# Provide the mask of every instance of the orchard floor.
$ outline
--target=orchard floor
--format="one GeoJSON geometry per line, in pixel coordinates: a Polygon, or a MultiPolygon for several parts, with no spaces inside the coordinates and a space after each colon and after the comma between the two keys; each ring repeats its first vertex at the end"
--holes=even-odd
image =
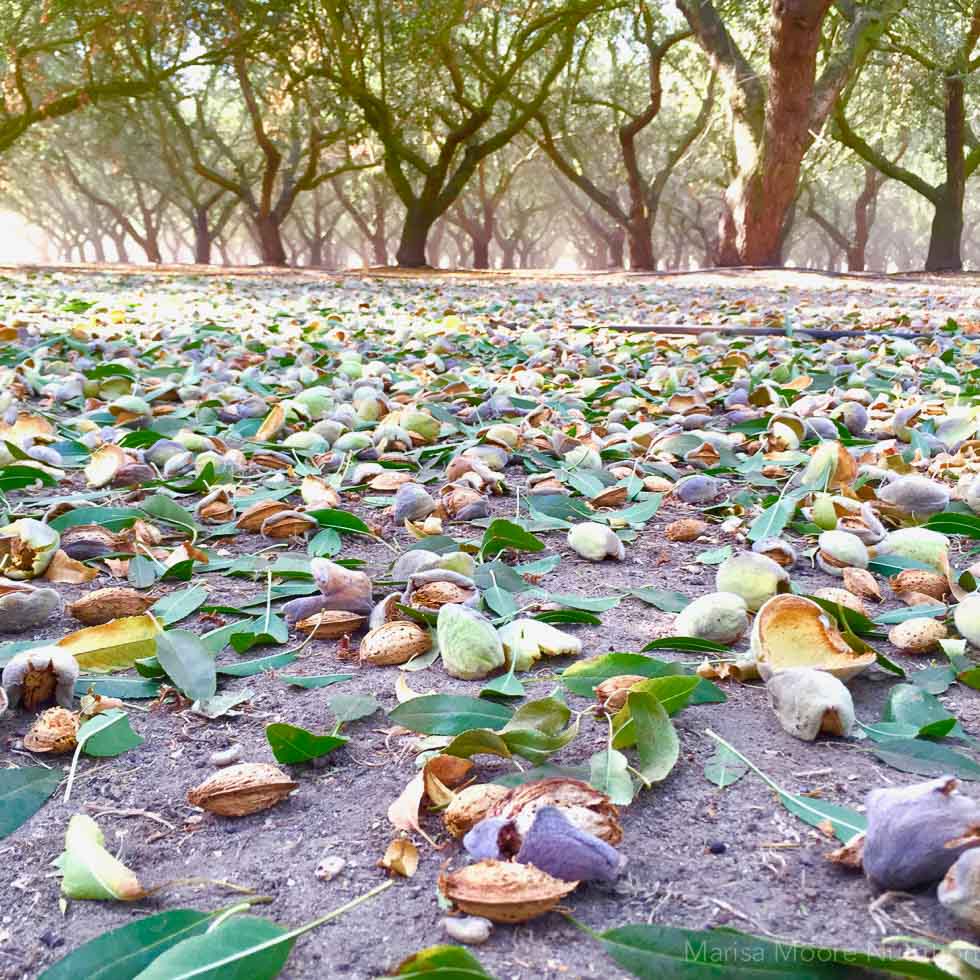
{"type": "MultiPolygon", "coordinates": [[[[222,690],[253,692],[240,715],[208,722],[180,707],[135,704],[129,715],[144,744],[112,760],[83,759],[70,805],[61,791],[0,846],[0,979],[29,978],[92,937],[145,915],[176,907],[217,908],[237,898],[215,886],[177,886],[138,903],[74,902],[62,911],[53,861],[61,851],[68,817],[79,810],[98,818],[110,848],[149,885],[197,876],[237,883],[272,899],[255,911],[285,925],[300,925],[359,896],[385,879],[376,864],[393,836],[385,811],[415,772],[410,738],[389,738],[383,713],[349,725],[350,745],[313,765],[294,767],[299,792],[269,811],[235,820],[200,813],[186,803],[185,792],[212,772],[210,753],[240,743],[246,761],[273,762],[264,727],[277,720],[321,732],[330,724],[323,697],[334,692],[373,694],[387,711],[395,706],[396,668],[361,668],[341,659],[336,641],[314,641],[289,668],[293,674],[355,673],[353,681],[325,691],[290,688],[272,672],[225,681],[222,690]],[[344,869],[330,882],[313,873],[325,855],[342,858],[344,869]]],[[[726,686],[727,702],[686,708],[675,720],[681,739],[681,760],[665,782],[641,794],[622,815],[626,872],[614,885],[581,886],[562,907],[591,930],[648,922],[699,928],[726,926],[769,937],[876,952],[885,936],[971,938],[938,904],[932,889],[882,902],[867,881],[824,860],[836,842],[784,811],[768,788],[751,774],[723,791],[705,779],[702,768],[715,749],[707,728],[729,740],[787,790],[859,808],[869,789],[917,781],[883,764],[860,742],[828,739],[804,744],[781,731],[760,684],[726,686]]],[[[672,323],[715,328],[772,324],[845,327],[901,322],[903,329],[940,329],[950,317],[980,322],[980,277],[831,277],[802,272],[741,271],[659,276],[610,275],[326,274],[171,267],[162,270],[77,268],[0,271],[0,321],[8,325],[63,321],[67,329],[100,312],[98,305],[83,313],[64,311],[75,296],[118,310],[132,303],[156,317],[180,316],[201,321],[237,308],[289,317],[329,308],[338,317],[396,317],[414,309],[524,321],[672,323]],[[367,294],[375,297],[375,310],[362,308],[367,294]]],[[[436,851],[419,837],[421,863],[415,876],[299,940],[281,976],[378,978],[420,948],[446,941],[435,891],[439,871],[465,862],[431,814],[422,825],[443,846],[436,851]]],[[[546,552],[563,558],[546,582],[554,592],[603,597],[645,585],[699,596],[713,590],[714,569],[694,561],[706,549],[737,542],[716,526],[691,545],[665,541],[664,527],[698,509],[668,500],[619,563],[589,564],[570,551],[563,532],[545,533],[546,552]]],[[[625,978],[590,935],[555,911],[526,925],[498,927],[475,955],[496,978],[625,978]]],[[[596,626],[574,626],[587,656],[638,649],[671,631],[673,616],[627,597],[596,626]]],[[[874,671],[852,685],[858,717],[877,719],[894,678],[874,671]]],[[[236,607],[264,593],[264,585],[217,575],[206,577],[213,603],[236,607]]],[[[0,719],[0,761],[30,764],[21,744],[29,718],[13,710],[0,719]]],[[[971,734],[980,734],[980,696],[956,684],[941,699],[971,734]]],[[[449,679],[438,665],[407,677],[415,691],[476,694],[480,684],[449,679]]],[[[345,538],[344,557],[363,557],[371,577],[382,577],[393,558],[389,549],[359,538],[345,538]]],[[[579,764],[603,746],[605,731],[594,723],[551,761],[561,765],[579,764]]],[[[386,541],[403,546],[412,539],[385,514],[344,497],[341,506],[381,526],[386,541]]],[[[556,687],[560,661],[540,664],[524,680],[530,697],[543,697],[556,687]]],[[[793,581],[811,588],[840,584],[802,559],[793,581]]],[[[243,533],[215,544],[235,554],[253,554],[269,542],[243,533]]],[[[67,602],[97,587],[126,584],[103,575],[88,586],[57,586],[67,602]]],[[[36,638],[59,638],[79,625],[67,617],[46,625],[36,638]]],[[[927,665],[928,658],[908,658],[879,640],[879,648],[911,671],[927,665]]],[[[481,780],[512,768],[502,760],[480,756],[481,780]]],[[[493,499],[494,515],[513,515],[513,496],[493,499]]],[[[58,492],[85,487],[77,469],[58,492]]],[[[203,632],[215,625],[194,617],[181,626],[203,632]]],[[[665,652],[657,656],[691,663],[692,655],[665,652]]],[[[507,476],[518,487],[525,475],[516,470],[507,476]]],[[[572,708],[585,708],[586,700],[569,696],[572,708]]],[[[37,759],[49,765],[68,765],[60,758],[37,759]]],[[[183,585],[163,582],[160,594],[183,585]]],[[[228,649],[219,662],[239,659],[228,649]]]]}

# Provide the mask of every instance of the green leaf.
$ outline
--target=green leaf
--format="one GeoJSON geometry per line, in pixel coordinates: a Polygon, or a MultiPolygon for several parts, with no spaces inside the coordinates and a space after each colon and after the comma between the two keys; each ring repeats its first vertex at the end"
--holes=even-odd
{"type": "Polygon", "coordinates": [[[437,978],[437,980],[493,980],[492,976],[483,969],[479,961],[467,950],[459,946],[437,945],[417,952],[402,962],[394,975],[399,977],[416,978],[437,978]]]}
{"type": "Polygon", "coordinates": [[[874,619],[873,623],[879,625],[895,625],[914,618],[925,617],[942,617],[949,611],[944,603],[932,604],[915,606],[907,608],[894,610],[881,614],[874,619]]]}
{"type": "Polygon", "coordinates": [[[611,653],[570,664],[560,675],[561,682],[566,689],[575,694],[587,697],[594,695],[596,686],[609,678],[629,674],[635,674],[646,677],[656,677],[685,674],[685,670],[680,664],[658,660],[641,654],[629,653],[611,653]]]}
{"type": "Polygon", "coordinates": [[[629,595],[634,597],[664,612],[675,613],[681,612],[692,600],[679,592],[663,590],[653,587],[642,587],[630,590],[629,595]]]}
{"type": "Polygon", "coordinates": [[[312,557],[322,557],[331,558],[340,552],[342,545],[341,537],[335,529],[327,527],[317,533],[310,541],[307,546],[307,553],[312,557]]]}
{"type": "MultiPolygon", "coordinates": [[[[846,638],[848,631],[857,637],[881,635],[877,629],[875,623],[861,613],[837,602],[808,595],[804,597],[818,605],[834,619],[846,638]]],[[[865,643],[865,649],[870,649],[865,643]]]]}
{"type": "Polygon", "coordinates": [[[77,744],[88,755],[95,757],[114,757],[143,743],[144,738],[132,731],[127,714],[120,709],[111,709],[93,717],[81,725],[77,734],[77,744]]]}
{"type": "Polygon", "coordinates": [[[980,517],[961,513],[942,513],[933,515],[923,527],[948,535],[961,535],[975,539],[980,537],[980,517]]]}
{"type": "Polygon", "coordinates": [[[143,511],[137,508],[122,508],[91,506],[74,508],[54,518],[49,523],[52,528],[60,532],[75,526],[87,524],[95,524],[111,531],[119,531],[129,527],[137,520],[143,518],[143,511]]]}
{"type": "Polygon", "coordinates": [[[627,702],[634,728],[639,760],[638,772],[648,787],[663,780],[672,770],[678,761],[680,745],[676,731],[664,706],[654,694],[632,690],[628,695],[627,702]]]}
{"type": "Polygon", "coordinates": [[[935,571],[933,567],[924,562],[896,555],[880,555],[869,561],[868,570],[875,574],[888,578],[894,577],[904,570],[909,569],[920,569],[935,571]]]}
{"type": "Polygon", "coordinates": [[[772,537],[779,537],[792,519],[798,506],[798,499],[794,497],[782,497],[764,510],[753,522],[747,533],[748,541],[757,542],[772,537]]]}
{"type": "Polygon", "coordinates": [[[44,486],[55,486],[57,481],[52,475],[34,466],[26,465],[10,464],[0,468],[0,492],[10,492],[31,487],[39,482],[44,486]]]}
{"type": "MultiPolygon", "coordinates": [[[[661,705],[669,717],[675,714],[688,704],[701,679],[695,676],[685,675],[653,678],[639,682],[631,689],[630,694],[638,692],[652,695],[661,705]]],[[[636,744],[637,730],[632,719],[628,700],[613,718],[614,739],[613,746],[619,749],[626,748],[636,744]]]]}
{"type": "Polygon", "coordinates": [[[0,769],[0,838],[6,837],[29,819],[34,813],[38,811],[57,788],[64,774],[60,768],[49,769],[37,766],[0,769]]]}
{"type": "Polygon", "coordinates": [[[944,745],[919,738],[907,738],[879,742],[872,750],[878,758],[900,771],[931,776],[940,776],[948,773],[968,781],[980,781],[980,765],[971,758],[944,745]]]}
{"type": "Polygon", "coordinates": [[[442,750],[444,754],[465,758],[480,754],[489,754],[505,758],[511,758],[512,754],[508,745],[502,736],[488,729],[471,729],[458,735],[442,750]]]}
{"type": "Polygon", "coordinates": [[[216,671],[214,658],[197,635],[187,630],[171,630],[158,633],[156,655],[159,662],[176,687],[191,700],[205,700],[216,692],[216,671]]]}
{"type": "Polygon", "coordinates": [[[78,980],[83,977],[87,980],[131,980],[161,954],[178,942],[204,932],[208,924],[219,912],[205,913],[190,909],[173,909],[151,916],[147,916],[97,936],[74,950],[40,974],[37,980],[78,980]]]}
{"type": "Polygon", "coordinates": [[[289,629],[284,619],[274,614],[257,618],[249,622],[238,624],[240,629],[229,636],[229,643],[239,654],[244,653],[256,646],[287,643],[289,636],[289,629]]]}
{"type": "Polygon", "coordinates": [[[655,493],[649,495],[648,499],[619,510],[614,515],[616,522],[625,521],[634,527],[641,527],[658,513],[662,500],[662,494],[655,493]]]}
{"type": "Polygon", "coordinates": [[[694,560],[699,563],[707,565],[717,565],[727,560],[732,555],[733,550],[731,545],[723,545],[723,546],[705,551],[696,556],[694,560]]]}
{"type": "Polygon", "coordinates": [[[728,647],[701,638],[675,636],[662,638],[648,643],[642,649],[644,653],[657,650],[675,650],[693,652],[727,653],[728,647]]]}
{"type": "Polygon", "coordinates": [[[373,537],[373,533],[368,525],[362,520],[354,515],[338,509],[323,509],[308,512],[308,516],[316,520],[322,528],[328,528],[343,533],[349,533],[362,534],[373,537]]]}
{"type": "Polygon", "coordinates": [[[266,919],[249,915],[239,915],[227,920],[204,934],[185,939],[164,952],[137,976],[135,980],[249,980],[270,980],[278,975],[285,964],[296,938],[294,934],[266,919]]]}
{"type": "Polygon", "coordinates": [[[200,586],[196,586],[178,590],[160,599],[150,607],[149,612],[160,622],[165,626],[170,626],[189,616],[197,610],[208,599],[208,590],[200,586]]]}
{"type": "Polygon", "coordinates": [[[560,593],[548,593],[548,599],[564,607],[595,613],[601,613],[617,607],[624,596],[592,597],[560,593]]]}
{"type": "Polygon", "coordinates": [[[596,789],[606,794],[612,803],[622,806],[629,805],[633,799],[635,788],[628,770],[628,761],[625,755],[614,749],[606,749],[595,754],[589,759],[590,772],[589,783],[596,789]]]}
{"type": "Polygon", "coordinates": [[[62,874],[61,892],[66,898],[92,900],[116,900],[131,901],[143,897],[145,893],[135,874],[104,847],[104,835],[97,823],[89,816],[76,813],[70,818],[65,836],[65,849],[54,862],[62,874]]]}
{"type": "Polygon", "coordinates": [[[550,624],[572,624],[601,625],[601,620],[594,614],[580,610],[572,609],[561,609],[559,610],[548,610],[536,614],[531,618],[550,624]]]}
{"type": "Polygon", "coordinates": [[[705,763],[704,774],[707,779],[718,787],[723,789],[735,784],[749,771],[747,765],[735,755],[723,746],[719,746],[711,758],[705,763]]]}
{"type": "Polygon", "coordinates": [[[150,517],[192,531],[198,527],[198,523],[194,516],[169,497],[162,494],[156,494],[141,502],[141,509],[150,517]]]}
{"type": "Polygon", "coordinates": [[[518,613],[519,608],[511,592],[503,590],[498,586],[494,586],[483,593],[483,600],[489,609],[498,616],[510,619],[518,613]]]}
{"type": "Polygon", "coordinates": [[[486,558],[494,558],[504,551],[509,550],[517,552],[538,552],[544,549],[544,542],[515,523],[504,519],[494,519],[485,531],[480,548],[481,555],[486,558]]]}
{"type": "Polygon", "coordinates": [[[332,674],[330,675],[312,675],[308,676],[280,675],[279,679],[289,685],[306,689],[316,689],[347,681],[354,678],[352,674],[332,674]]]}
{"type": "Polygon", "coordinates": [[[382,707],[372,695],[360,695],[338,694],[327,699],[327,706],[333,715],[336,722],[346,723],[356,721],[371,716],[382,707]]]}
{"type": "Polygon", "coordinates": [[[494,731],[502,729],[513,716],[513,711],[508,707],[483,699],[462,696],[433,694],[419,696],[399,705],[389,713],[388,717],[393,722],[417,733],[454,736],[473,728],[487,728],[494,731]]]}
{"type": "Polygon", "coordinates": [[[159,693],[160,685],[157,681],[140,678],[123,677],[115,678],[106,678],[94,676],[80,676],[76,682],[74,690],[75,697],[80,697],[91,690],[105,697],[116,697],[126,700],[134,700],[155,698],[159,693]]]}
{"type": "Polygon", "coordinates": [[[943,694],[956,680],[956,674],[953,666],[939,666],[917,670],[908,676],[911,683],[930,694],[935,695],[943,694]]]}
{"type": "Polygon", "coordinates": [[[283,723],[274,723],[266,727],[265,734],[277,761],[287,764],[303,763],[328,754],[343,746],[349,741],[346,737],[333,735],[317,735],[303,728],[283,723]]]}
{"type": "Polygon", "coordinates": [[[127,580],[134,589],[147,589],[156,582],[159,574],[163,569],[157,563],[142,555],[137,555],[129,560],[127,575],[127,580]]]}
{"type": "Polygon", "coordinates": [[[265,671],[288,665],[297,659],[298,654],[291,651],[254,659],[234,664],[218,666],[215,671],[219,675],[239,677],[249,677],[265,671]]]}
{"type": "Polygon", "coordinates": [[[727,929],[701,931],[651,924],[637,924],[611,929],[597,935],[607,953],[618,965],[641,980],[727,980],[750,980],[755,977],[783,980],[872,980],[882,972],[899,976],[925,978],[929,980],[949,980],[951,976],[929,962],[879,957],[860,952],[781,943],[727,929]]]}

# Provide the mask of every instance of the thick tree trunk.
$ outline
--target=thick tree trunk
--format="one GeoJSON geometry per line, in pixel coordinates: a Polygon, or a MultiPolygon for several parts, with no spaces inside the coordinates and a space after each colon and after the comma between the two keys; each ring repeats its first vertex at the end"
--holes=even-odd
{"type": "Polygon", "coordinates": [[[162,264],[162,255],[157,234],[153,229],[147,229],[146,237],[142,245],[148,261],[153,264],[162,264]]]}
{"type": "Polygon", "coordinates": [[[958,271],[962,269],[961,244],[964,223],[963,214],[963,201],[948,196],[936,205],[931,230],[929,249],[925,267],[927,271],[958,271]]]}
{"type": "Polygon", "coordinates": [[[517,250],[516,241],[505,240],[501,245],[501,267],[507,269],[515,268],[515,261],[517,250]]]}
{"type": "Polygon", "coordinates": [[[388,264],[387,241],[383,226],[376,232],[372,238],[373,260],[374,265],[383,267],[388,264]]]}
{"type": "Polygon", "coordinates": [[[491,235],[475,235],[471,234],[471,238],[473,259],[473,267],[476,269],[490,269],[490,247],[491,235]]]}
{"type": "Polygon", "coordinates": [[[314,235],[310,244],[309,253],[309,262],[312,267],[319,267],[323,266],[323,249],[324,241],[322,237],[318,235],[314,235]]]}
{"type": "MultiPolygon", "coordinates": [[[[725,195],[734,225],[734,246],[739,264],[757,266],[781,266],[781,241],[786,218],[796,196],[802,161],[811,140],[811,99],[814,91],[817,59],[822,27],[830,3],[777,0],[773,5],[769,80],[761,129],[750,105],[738,112],[735,137],[738,173],[725,195]]],[[[721,264],[731,264],[731,249],[725,248],[721,264]]]]}
{"type": "Polygon", "coordinates": [[[946,179],[939,189],[939,198],[934,202],[935,210],[926,265],[926,271],[962,270],[961,245],[964,222],[963,214],[966,180],[966,168],[964,156],[965,134],[965,89],[962,75],[948,75],[945,80],[945,133],[946,179]]]}
{"type": "Polygon", "coordinates": [[[208,209],[199,206],[195,211],[194,218],[194,260],[196,264],[207,265],[211,264],[212,238],[209,220],[208,209]]]}
{"type": "Polygon", "coordinates": [[[630,267],[635,270],[650,271],[656,271],[656,260],[653,249],[651,224],[645,207],[641,205],[639,209],[634,208],[630,216],[630,222],[627,230],[629,245],[630,267]]]}
{"type": "Polygon", "coordinates": [[[737,266],[741,264],[741,259],[737,243],[738,233],[734,216],[726,201],[719,219],[717,248],[714,257],[714,264],[723,267],[737,266]]]}
{"type": "Polygon", "coordinates": [[[263,265],[282,266],[287,266],[287,256],[282,239],[280,226],[273,215],[260,215],[253,220],[258,239],[261,261],[263,265]]]}
{"type": "Polygon", "coordinates": [[[399,244],[396,254],[396,260],[399,266],[409,268],[421,268],[427,266],[426,250],[428,235],[437,217],[431,208],[418,204],[413,204],[407,208],[399,244]]]}

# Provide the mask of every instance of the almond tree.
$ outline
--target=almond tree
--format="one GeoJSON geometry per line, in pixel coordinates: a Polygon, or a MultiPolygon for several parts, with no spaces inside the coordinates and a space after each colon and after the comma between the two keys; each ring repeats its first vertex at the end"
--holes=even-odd
{"type": "Polygon", "coordinates": [[[726,191],[719,236],[721,265],[780,265],[784,223],[795,200],[804,156],[825,124],[845,86],[859,74],[872,48],[903,7],[906,0],[770,0],[768,15],[768,36],[755,59],[745,53],[766,26],[753,18],[754,4],[725,4],[720,0],[675,0],[678,7],[724,83],[735,158],[735,174],[726,191]]]}
{"type": "Polygon", "coordinates": [[[556,78],[571,57],[579,24],[602,5],[603,0],[503,0],[477,4],[464,0],[301,0],[302,15],[309,34],[306,57],[312,65],[306,70],[328,81],[355,104],[383,147],[385,172],[406,211],[396,258],[401,266],[425,266],[427,238],[435,222],[453,205],[481,163],[523,131],[547,97],[556,78]],[[507,97],[514,91],[523,96],[520,105],[507,97]]]}
{"type": "MultiPolygon", "coordinates": [[[[880,46],[882,52],[913,71],[911,86],[917,97],[917,114],[927,127],[930,114],[941,118],[942,137],[931,140],[928,149],[939,148],[939,179],[929,179],[936,162],[931,152],[921,153],[918,172],[901,164],[901,154],[889,156],[874,139],[870,143],[852,122],[848,110],[854,88],[846,92],[835,108],[833,135],[880,173],[907,186],[927,200],[934,211],[925,269],[935,271],[962,269],[961,245],[964,227],[964,206],[967,183],[980,166],[980,141],[969,123],[966,98],[971,87],[975,96],[980,74],[980,0],[921,0],[908,8],[891,26],[880,46]]],[[[874,116],[869,125],[881,125],[874,116]]]]}

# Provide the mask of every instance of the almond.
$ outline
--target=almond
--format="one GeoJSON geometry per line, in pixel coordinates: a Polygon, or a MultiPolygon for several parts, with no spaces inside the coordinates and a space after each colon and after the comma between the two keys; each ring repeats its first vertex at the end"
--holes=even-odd
{"type": "Polygon", "coordinates": [[[694,518],[685,518],[671,522],[665,529],[665,535],[668,540],[686,542],[694,541],[702,535],[709,527],[707,522],[694,518]]]}
{"type": "Polygon", "coordinates": [[[263,500],[251,505],[243,511],[236,522],[236,527],[243,530],[257,533],[268,518],[277,514],[292,510],[289,506],[279,501],[263,500]]]}
{"type": "Polygon", "coordinates": [[[288,796],[298,785],[285,773],[272,764],[242,763],[218,772],[187,792],[187,802],[216,814],[224,816],[244,816],[270,808],[288,796]]]}
{"type": "Polygon", "coordinates": [[[352,634],[362,628],[367,621],[367,617],[351,612],[339,610],[326,610],[294,623],[296,629],[318,639],[337,639],[343,636],[352,634]]]}
{"type": "Polygon", "coordinates": [[[486,860],[439,877],[438,886],[443,896],[467,914],[481,916],[495,922],[512,923],[527,921],[551,910],[563,898],[576,888],[577,882],[560,881],[531,865],[493,860],[486,860]]]}
{"type": "Polygon", "coordinates": [[[370,631],[361,642],[359,650],[360,660],[376,666],[381,666],[402,664],[432,648],[432,637],[428,630],[413,622],[400,620],[388,622],[370,631]]]}
{"type": "Polygon", "coordinates": [[[621,675],[608,678],[596,686],[595,691],[596,696],[602,709],[609,714],[615,714],[625,705],[630,688],[637,683],[647,679],[640,675],[621,675]]]}
{"type": "Polygon", "coordinates": [[[843,583],[846,590],[861,597],[878,601],[882,601],[882,595],[878,583],[873,574],[865,569],[850,567],[843,570],[843,583]]]}
{"type": "Polygon", "coordinates": [[[474,592],[452,582],[438,581],[423,584],[411,594],[411,604],[416,607],[428,609],[438,609],[447,604],[463,604],[474,596],[474,592]]]}
{"type": "Polygon", "coordinates": [[[67,610],[72,617],[87,625],[101,625],[114,619],[141,615],[154,604],[156,598],[126,587],[109,587],[90,592],[68,605],[67,610]]]}
{"type": "Polygon", "coordinates": [[[906,569],[888,581],[895,594],[911,592],[925,594],[937,600],[943,600],[950,593],[950,586],[945,576],[938,573],[923,569],[906,569]]]}
{"type": "Polygon", "coordinates": [[[62,753],[71,751],[75,748],[79,722],[78,715],[64,708],[54,707],[45,711],[38,716],[23,740],[25,748],[32,752],[45,753],[62,753]]]}
{"type": "Polygon", "coordinates": [[[917,617],[906,621],[895,626],[889,631],[888,638],[891,644],[904,652],[913,653],[925,653],[935,648],[941,639],[945,639],[947,635],[947,630],[944,624],[936,620],[926,617],[917,617]]]}

